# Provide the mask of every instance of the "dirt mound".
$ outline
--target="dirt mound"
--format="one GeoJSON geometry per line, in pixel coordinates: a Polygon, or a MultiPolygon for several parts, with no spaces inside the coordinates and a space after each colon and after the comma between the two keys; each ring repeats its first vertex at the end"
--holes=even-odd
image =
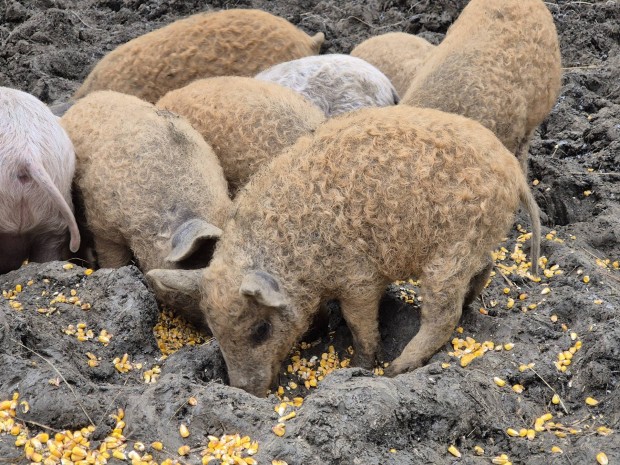
{"type": "MultiPolygon", "coordinates": [[[[158,463],[200,463],[202,453],[214,455],[220,438],[246,458],[259,444],[254,459],[263,464],[279,459],[291,464],[452,464],[487,464],[502,453],[518,464],[595,464],[597,453],[606,452],[611,464],[620,459],[619,425],[620,421],[620,203],[620,6],[617,1],[547,3],[559,30],[565,72],[560,100],[533,140],[529,173],[536,198],[546,216],[542,254],[548,259],[539,283],[525,276],[527,233],[517,225],[496,255],[494,275],[483,295],[464,317],[451,345],[435,355],[428,366],[394,379],[348,366],[350,335],[335,310],[328,334],[300,346],[282,368],[281,391],[261,400],[226,385],[225,368],[215,341],[191,344],[163,358],[153,329],[161,316],[142,275],[135,267],[90,272],[64,263],[31,264],[0,278],[0,462],[23,464],[50,456],[50,447],[36,443],[54,435],[71,459],[109,455],[108,464],[150,455],[158,463]],[[452,444],[462,453],[460,460],[447,451],[452,444]],[[189,455],[180,457],[177,448],[189,445],[189,455]],[[191,432],[185,439],[178,431],[181,423],[191,432]],[[162,452],[149,445],[155,440],[164,443],[162,452]],[[599,402],[588,406],[588,396],[599,402]]],[[[125,41],[188,14],[212,8],[255,7],[283,16],[309,33],[325,32],[324,52],[346,52],[371,35],[397,30],[416,33],[437,44],[466,1],[418,1],[242,0],[238,1],[118,0],[36,0],[25,4],[9,0],[0,15],[0,84],[25,90],[51,104],[67,100],[99,58],[125,41]]],[[[393,284],[382,305],[382,337],[387,360],[394,358],[417,330],[419,303],[414,282],[393,284]]],[[[175,326],[166,335],[178,342],[184,337],[175,326]]],[[[517,221],[527,227],[527,218],[520,214],[517,221]]]]}

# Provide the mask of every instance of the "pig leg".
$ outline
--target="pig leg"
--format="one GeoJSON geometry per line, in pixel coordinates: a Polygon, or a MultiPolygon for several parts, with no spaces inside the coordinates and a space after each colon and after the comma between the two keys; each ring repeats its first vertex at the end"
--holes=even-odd
{"type": "Polygon", "coordinates": [[[29,238],[14,234],[4,233],[0,233],[0,275],[20,268],[24,260],[28,259],[29,242],[30,242],[29,238]]]}
{"type": "Polygon", "coordinates": [[[95,249],[98,259],[98,263],[101,268],[118,268],[130,264],[132,259],[132,254],[130,249],[125,245],[98,236],[94,238],[95,245],[95,249]]]}
{"type": "Polygon", "coordinates": [[[481,271],[473,277],[469,284],[469,288],[464,300],[464,308],[469,307],[478,296],[480,296],[488,280],[493,267],[493,262],[491,258],[489,261],[481,271]]]}
{"type": "Polygon", "coordinates": [[[53,233],[45,233],[37,236],[33,241],[29,257],[30,261],[40,263],[58,260],[64,260],[68,259],[70,255],[69,250],[68,238],[66,233],[59,234],[53,233]]]}
{"type": "Polygon", "coordinates": [[[384,291],[385,286],[375,287],[372,285],[365,284],[355,287],[355,295],[340,297],[340,302],[342,314],[352,334],[353,338],[355,353],[352,361],[352,365],[359,366],[367,369],[371,369],[375,366],[375,361],[380,344],[380,337],[378,317],[379,303],[384,291]]]}
{"type": "Polygon", "coordinates": [[[530,142],[533,135],[534,131],[532,131],[520,140],[516,150],[515,155],[521,165],[522,170],[527,179],[528,169],[528,162],[530,142]]]}
{"type": "MultiPolygon", "coordinates": [[[[389,376],[394,376],[398,374],[413,370],[421,366],[447,342],[458,323],[461,316],[466,288],[472,277],[471,273],[464,279],[460,276],[453,276],[449,279],[427,275],[422,282],[421,292],[423,300],[421,311],[421,322],[419,331],[407,345],[400,356],[394,360],[385,372],[389,376]]],[[[445,273],[445,266],[435,269],[445,273]]]]}

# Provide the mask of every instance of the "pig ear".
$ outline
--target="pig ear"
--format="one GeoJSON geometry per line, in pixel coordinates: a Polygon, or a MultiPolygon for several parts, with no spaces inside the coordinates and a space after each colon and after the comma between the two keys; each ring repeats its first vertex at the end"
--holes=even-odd
{"type": "Polygon", "coordinates": [[[275,278],[270,273],[258,270],[252,271],[244,276],[239,292],[240,294],[254,297],[260,304],[270,307],[277,308],[282,308],[286,307],[286,301],[275,278]]]}
{"type": "Polygon", "coordinates": [[[158,301],[191,323],[199,327],[206,327],[203,315],[200,309],[200,285],[202,278],[203,270],[183,270],[153,269],[146,274],[146,278],[153,289],[158,301]]]}
{"type": "Polygon", "coordinates": [[[185,222],[178,227],[173,234],[170,240],[172,249],[168,256],[165,258],[166,262],[176,264],[191,257],[197,251],[208,241],[214,242],[222,235],[222,230],[215,226],[201,219],[194,218],[185,222]]]}

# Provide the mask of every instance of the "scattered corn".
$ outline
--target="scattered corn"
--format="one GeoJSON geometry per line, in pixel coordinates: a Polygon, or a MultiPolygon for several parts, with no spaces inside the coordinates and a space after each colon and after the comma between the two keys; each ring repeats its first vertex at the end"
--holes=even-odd
{"type": "Polygon", "coordinates": [[[585,400],[585,403],[589,406],[595,406],[599,404],[599,401],[591,397],[587,397],[585,400]]]}
{"type": "Polygon", "coordinates": [[[513,437],[518,437],[520,436],[519,432],[512,428],[508,428],[506,431],[507,435],[513,437]]]}
{"type": "Polygon", "coordinates": [[[285,424],[283,423],[278,423],[278,424],[272,427],[272,429],[273,433],[280,437],[284,436],[285,432],[285,424]]]}
{"type": "Polygon", "coordinates": [[[158,322],[153,329],[159,348],[165,358],[187,345],[200,345],[213,339],[205,337],[194,329],[186,322],[169,311],[164,311],[160,313],[158,322]]]}
{"type": "Polygon", "coordinates": [[[494,377],[493,380],[496,385],[500,387],[503,387],[506,383],[506,381],[498,377],[494,377]]]}
{"type": "Polygon", "coordinates": [[[558,405],[560,402],[560,398],[558,394],[554,394],[551,401],[553,403],[551,404],[558,405]]]}
{"type": "Polygon", "coordinates": [[[608,465],[609,463],[609,461],[605,453],[601,452],[597,454],[596,458],[597,462],[601,465],[608,465]]]}
{"type": "Polygon", "coordinates": [[[190,433],[186,425],[185,424],[181,424],[179,428],[179,432],[181,436],[181,437],[186,438],[190,435],[190,433]]]}
{"type": "Polygon", "coordinates": [[[516,384],[512,386],[513,391],[520,394],[521,393],[525,390],[524,386],[520,384],[516,384]]]}
{"type": "Polygon", "coordinates": [[[610,428],[603,426],[601,426],[596,429],[597,433],[603,436],[607,436],[611,434],[612,434],[613,430],[610,429],[610,428]]]}
{"type": "Polygon", "coordinates": [[[587,275],[586,274],[583,278],[583,282],[587,284],[588,283],[590,282],[590,277],[587,275]]]}
{"type": "Polygon", "coordinates": [[[156,441],[151,443],[151,447],[156,450],[159,451],[163,450],[163,444],[160,442],[156,441]]]}
{"type": "Polygon", "coordinates": [[[485,452],[483,448],[477,445],[474,447],[474,451],[476,455],[480,456],[484,455],[484,451],[485,452]]]}
{"type": "Polygon", "coordinates": [[[503,345],[504,350],[509,351],[513,349],[514,348],[514,344],[512,343],[507,343],[503,345]]]}
{"type": "Polygon", "coordinates": [[[177,451],[179,456],[185,456],[189,454],[190,450],[190,446],[186,445],[182,445],[184,446],[179,447],[177,451]]]}
{"type": "Polygon", "coordinates": [[[554,446],[551,448],[551,452],[553,453],[557,453],[562,454],[563,452],[563,451],[560,447],[556,446],[554,446]]]}
{"type": "Polygon", "coordinates": [[[452,455],[458,458],[460,458],[462,455],[458,449],[453,445],[450,445],[447,450],[452,455]]]}

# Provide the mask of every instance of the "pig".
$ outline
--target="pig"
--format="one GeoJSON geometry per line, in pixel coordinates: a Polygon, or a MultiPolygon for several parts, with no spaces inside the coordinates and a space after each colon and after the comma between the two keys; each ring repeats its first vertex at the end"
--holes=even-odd
{"type": "Polygon", "coordinates": [[[431,43],[420,37],[402,32],[390,32],[385,34],[374,36],[357,45],[351,52],[351,56],[360,58],[375,66],[390,79],[399,95],[404,96],[418,69],[435,47],[431,43]]]}
{"type": "Polygon", "coordinates": [[[305,57],[276,65],[256,75],[256,79],[272,82],[288,87],[298,92],[319,107],[329,117],[361,108],[372,106],[386,106],[398,104],[399,98],[398,93],[388,78],[376,68],[362,59],[341,54],[331,54],[327,55],[305,57]]]}
{"type": "Polygon", "coordinates": [[[111,90],[133,95],[153,103],[171,90],[182,87],[199,78],[230,75],[251,76],[275,64],[318,53],[325,37],[320,32],[311,37],[284,19],[259,10],[231,9],[217,12],[200,13],[174,22],[164,27],[138,37],[108,53],[94,68],[74,96],[75,100],[95,90],[111,90]]]}
{"type": "Polygon", "coordinates": [[[77,159],[75,183],[83,201],[87,225],[93,236],[95,249],[100,267],[115,268],[130,264],[133,259],[144,272],[154,268],[181,268],[204,267],[209,260],[231,206],[222,169],[212,149],[185,119],[135,97],[111,91],[97,91],[79,100],[62,117],[61,122],[74,143],[77,159]]]}
{"type": "Polygon", "coordinates": [[[536,128],[550,112],[559,94],[561,82],[561,62],[557,32],[550,13],[542,0],[471,0],[448,31],[446,37],[429,56],[424,65],[418,71],[400,104],[432,108],[469,117],[479,122],[492,131],[519,160],[523,170],[527,173],[527,158],[531,136],[536,128]]]}
{"type": "Polygon", "coordinates": [[[157,102],[157,107],[171,111],[185,117],[212,147],[220,161],[232,195],[243,186],[257,169],[287,147],[294,144],[299,137],[310,133],[326,119],[320,109],[292,90],[276,84],[247,77],[217,77],[196,81],[182,88],[170,92],[157,102]]]}
{"type": "Polygon", "coordinates": [[[80,245],[80,235],[74,215],[71,194],[71,185],[75,167],[75,153],[69,137],[46,105],[30,94],[14,89],[0,86],[0,274],[19,268],[25,259],[38,262],[69,259],[69,251],[76,252],[80,245]],[[70,235],[70,241],[67,245],[67,230],[70,235]]]}
{"type": "Polygon", "coordinates": [[[420,330],[386,372],[392,376],[420,367],[450,338],[463,310],[482,290],[493,266],[490,255],[507,233],[520,202],[527,208],[533,223],[532,267],[537,272],[540,237],[539,211],[516,159],[487,128],[467,118],[430,109],[399,106],[363,109],[334,118],[321,125],[312,137],[304,137],[257,173],[234,201],[233,211],[211,261],[205,271],[153,270],[146,276],[157,288],[176,289],[198,304],[224,355],[231,385],[263,397],[273,382],[284,359],[324,301],[339,299],[343,316],[353,336],[355,352],[353,363],[370,369],[379,351],[378,311],[380,298],[390,282],[412,276],[420,278],[422,301],[420,330]]]}

